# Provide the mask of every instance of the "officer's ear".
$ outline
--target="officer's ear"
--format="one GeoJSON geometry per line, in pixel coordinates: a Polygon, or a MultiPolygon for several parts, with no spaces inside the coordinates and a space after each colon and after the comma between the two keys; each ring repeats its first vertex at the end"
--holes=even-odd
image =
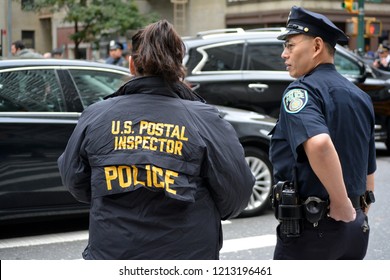
{"type": "Polygon", "coordinates": [[[136,75],[136,71],[135,68],[136,70],[134,63],[134,59],[133,61],[132,56],[129,56],[129,68],[131,75],[135,75],[134,76],[136,75]]]}
{"type": "Polygon", "coordinates": [[[315,37],[314,40],[314,48],[315,52],[320,52],[324,47],[324,42],[322,38],[320,37],[315,37]]]}

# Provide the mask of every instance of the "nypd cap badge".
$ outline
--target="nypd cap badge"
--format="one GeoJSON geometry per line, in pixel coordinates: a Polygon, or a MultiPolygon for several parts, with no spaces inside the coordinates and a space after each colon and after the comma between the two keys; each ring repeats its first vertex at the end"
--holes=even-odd
{"type": "Polygon", "coordinates": [[[308,99],[308,95],[306,90],[302,89],[292,89],[285,94],[283,98],[283,103],[285,111],[289,113],[297,113],[303,109],[307,103],[308,99]]]}

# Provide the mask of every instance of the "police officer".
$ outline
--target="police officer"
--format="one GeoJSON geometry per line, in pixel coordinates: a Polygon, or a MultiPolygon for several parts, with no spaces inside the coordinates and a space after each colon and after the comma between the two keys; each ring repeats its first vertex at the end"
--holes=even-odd
{"type": "Polygon", "coordinates": [[[277,38],[284,41],[284,50],[281,56],[291,76],[297,79],[284,91],[279,119],[273,131],[270,150],[270,158],[274,168],[275,181],[295,181],[297,186],[299,210],[294,213],[299,217],[300,234],[288,235],[282,226],[287,224],[288,219],[281,221],[277,228],[277,242],[274,253],[274,259],[364,259],[368,245],[369,231],[367,216],[368,204],[373,201],[374,173],[376,169],[374,131],[375,120],[372,103],[368,95],[337,72],[334,64],[335,42],[347,42],[347,36],[325,16],[295,6],[291,9],[286,28],[277,38]],[[308,219],[310,213],[317,212],[316,207],[325,203],[330,203],[318,220],[308,219]],[[303,202],[312,202],[310,207],[303,202]]]}
{"type": "Polygon", "coordinates": [[[123,56],[123,52],[124,48],[122,43],[111,40],[109,44],[109,56],[106,60],[106,63],[120,66],[125,66],[126,64],[126,62],[123,56]]]}
{"type": "Polygon", "coordinates": [[[388,71],[390,71],[390,55],[389,53],[390,47],[386,45],[383,45],[381,44],[378,49],[377,51],[379,58],[377,59],[373,62],[373,66],[381,70],[388,71]]]}
{"type": "Polygon", "coordinates": [[[170,23],[164,19],[148,26],[133,36],[132,41],[133,46],[129,69],[135,77],[107,99],[89,106],[82,114],[65,150],[58,162],[63,182],[77,200],[91,204],[90,215],[89,242],[83,254],[84,259],[218,259],[222,243],[222,232],[221,221],[238,215],[247,205],[255,180],[246,162],[243,149],[232,126],[221,118],[215,107],[206,104],[183,83],[185,72],[182,63],[184,52],[183,42],[170,23]]]}

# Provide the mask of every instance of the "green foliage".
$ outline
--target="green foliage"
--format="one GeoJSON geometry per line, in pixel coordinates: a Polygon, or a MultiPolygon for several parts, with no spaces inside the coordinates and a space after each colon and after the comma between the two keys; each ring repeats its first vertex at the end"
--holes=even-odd
{"type": "Polygon", "coordinates": [[[75,42],[76,48],[82,42],[96,42],[102,36],[109,34],[125,35],[128,30],[136,30],[159,18],[154,14],[147,16],[141,15],[136,5],[133,0],[44,0],[35,0],[33,10],[38,11],[48,9],[53,12],[65,11],[64,23],[65,22],[74,24],[75,32],[69,37],[75,42]]]}

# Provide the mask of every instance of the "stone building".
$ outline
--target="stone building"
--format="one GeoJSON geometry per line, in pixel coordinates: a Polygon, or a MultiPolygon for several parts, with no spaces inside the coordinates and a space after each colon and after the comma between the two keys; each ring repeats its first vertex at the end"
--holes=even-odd
{"type": "MultiPolygon", "coordinates": [[[[298,1],[286,0],[135,0],[141,12],[146,14],[154,12],[173,23],[178,31],[183,36],[195,35],[197,32],[212,29],[219,29],[241,27],[245,29],[284,26],[290,9],[292,5],[297,5],[326,15],[339,27],[344,30],[351,29],[347,23],[352,21],[357,15],[343,10],[341,6],[342,0],[302,0],[298,1]]],[[[6,58],[9,54],[10,42],[22,39],[28,48],[32,48],[41,53],[49,52],[55,48],[63,48],[65,57],[74,59],[73,50],[74,46],[68,35],[73,32],[73,27],[62,23],[63,14],[59,13],[54,14],[43,11],[37,14],[24,8],[33,0],[0,0],[0,20],[1,54],[6,58]]],[[[365,44],[366,50],[375,50],[380,42],[389,42],[390,30],[390,0],[366,0],[364,12],[366,18],[374,18],[382,24],[382,32],[378,36],[365,38],[365,44]]],[[[87,59],[95,60],[104,58],[109,37],[101,40],[99,50],[94,50],[89,42],[81,45],[82,56],[87,59]]],[[[350,49],[355,49],[357,45],[356,36],[352,34],[349,45],[350,49]]],[[[123,35],[120,39],[126,43],[130,39],[123,35]]]]}

